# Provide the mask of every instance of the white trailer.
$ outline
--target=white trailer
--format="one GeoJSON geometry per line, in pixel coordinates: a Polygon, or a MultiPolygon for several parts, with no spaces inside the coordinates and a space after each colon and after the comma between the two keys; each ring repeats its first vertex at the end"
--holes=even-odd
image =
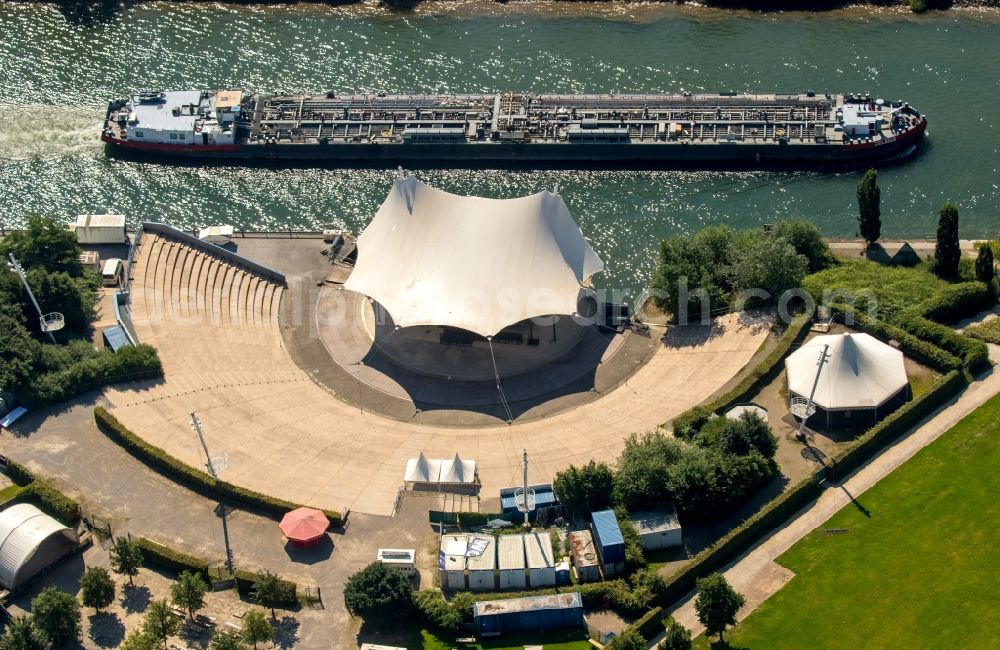
{"type": "Polygon", "coordinates": [[[124,215],[102,214],[104,215],[87,214],[78,216],[76,222],[68,227],[75,233],[78,244],[123,244],[127,242],[126,221],[124,215]]]}
{"type": "Polygon", "coordinates": [[[402,571],[407,575],[412,576],[416,573],[415,556],[415,549],[378,549],[378,553],[377,557],[378,561],[389,566],[392,566],[402,571]]]}

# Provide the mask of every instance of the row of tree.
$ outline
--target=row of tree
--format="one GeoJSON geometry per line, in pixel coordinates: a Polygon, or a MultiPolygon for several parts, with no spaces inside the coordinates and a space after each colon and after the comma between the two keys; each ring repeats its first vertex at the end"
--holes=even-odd
{"type": "MultiPolygon", "coordinates": [[[[81,631],[80,605],[93,608],[98,614],[115,600],[115,584],[108,571],[102,567],[88,567],[80,579],[80,600],[53,587],[45,588],[31,603],[31,615],[13,619],[0,643],[0,650],[33,650],[60,646],[79,638],[81,631]]],[[[133,650],[153,650],[162,642],[166,648],[166,639],[178,632],[180,624],[166,600],[151,603],[142,627],[124,640],[121,647],[133,650]]],[[[253,610],[244,616],[241,634],[219,631],[213,636],[212,647],[218,650],[232,650],[268,641],[273,637],[273,630],[261,611],[253,610]]],[[[170,586],[170,599],[173,605],[186,611],[189,620],[193,620],[195,613],[205,607],[205,597],[210,587],[200,573],[184,570],[170,586]]],[[[108,552],[112,571],[127,578],[130,586],[134,586],[134,577],[138,575],[143,559],[140,546],[126,538],[118,538],[108,552]]],[[[260,570],[251,590],[251,597],[259,604],[270,609],[274,619],[276,606],[288,600],[287,586],[276,574],[260,570]]]]}
{"type": "Polygon", "coordinates": [[[564,509],[572,516],[583,516],[617,504],[633,511],[673,502],[680,513],[690,520],[711,520],[722,516],[776,475],[779,470],[773,460],[778,443],[766,421],[754,413],[748,412],[735,419],[707,415],[702,420],[675,427],[674,438],[661,431],[629,436],[614,468],[594,460],[581,467],[571,466],[555,475],[554,488],[564,509]]]}
{"type": "MultiPolygon", "coordinates": [[[[946,202],[939,211],[935,248],[934,270],[943,279],[954,279],[958,277],[961,257],[958,208],[950,202],[946,202]]],[[[858,233],[869,247],[880,238],[882,225],[880,210],[881,193],[877,181],[877,170],[869,169],[859,182],[857,189],[858,211],[858,233]]],[[[980,247],[975,266],[975,278],[980,281],[989,283],[995,278],[995,262],[992,249],[988,246],[980,247]]]]}

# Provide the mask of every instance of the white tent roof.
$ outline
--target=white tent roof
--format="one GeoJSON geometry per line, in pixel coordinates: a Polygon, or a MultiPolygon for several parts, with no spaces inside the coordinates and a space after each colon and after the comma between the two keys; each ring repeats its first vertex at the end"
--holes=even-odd
{"type": "Polygon", "coordinates": [[[441,466],[439,483],[446,483],[455,484],[462,483],[472,483],[475,479],[475,468],[476,464],[474,460],[462,460],[456,452],[454,459],[442,461],[441,466]]]}
{"type": "Polygon", "coordinates": [[[14,505],[0,513],[0,586],[11,591],[32,576],[25,573],[25,567],[31,564],[36,571],[59,558],[64,551],[72,549],[77,543],[76,534],[53,518],[45,514],[32,504],[21,504],[14,505]],[[64,544],[45,544],[53,536],[62,536],[64,544]],[[40,556],[37,563],[32,561],[41,548],[44,557],[40,556]]]}
{"type": "Polygon", "coordinates": [[[902,353],[868,334],[854,333],[819,336],[814,337],[785,360],[790,392],[808,398],[815,378],[819,356],[824,344],[829,344],[829,361],[823,368],[813,402],[818,406],[829,409],[873,408],[881,405],[899,392],[908,382],[902,353]]]}
{"type": "Polygon", "coordinates": [[[454,195],[428,186],[411,176],[397,180],[370,224],[358,238],[358,261],[344,287],[370,297],[386,308],[397,326],[442,325],[460,328],[490,337],[505,327],[535,316],[575,314],[585,280],[603,269],[603,263],[584,238],[561,197],[546,191],[526,197],[502,200],[454,195]]]}
{"type": "Polygon", "coordinates": [[[437,482],[440,474],[441,461],[437,459],[427,459],[421,451],[418,458],[408,460],[404,477],[405,482],[437,482]]]}

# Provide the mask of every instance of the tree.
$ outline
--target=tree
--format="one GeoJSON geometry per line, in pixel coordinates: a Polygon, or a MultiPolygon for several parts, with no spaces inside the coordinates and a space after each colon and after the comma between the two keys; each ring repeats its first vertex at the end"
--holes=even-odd
{"type": "Polygon", "coordinates": [[[72,596],[50,585],[43,590],[31,602],[31,609],[33,624],[49,641],[54,646],[60,646],[78,638],[81,631],[81,616],[77,600],[72,596]]]}
{"type": "MultiPolygon", "coordinates": [[[[18,308],[12,304],[0,302],[0,356],[4,361],[0,366],[0,390],[9,390],[16,391],[27,384],[33,375],[41,354],[41,344],[34,340],[23,323],[23,317],[18,308]]],[[[0,296],[1,302],[4,296],[0,296]]]]}
{"type": "Polygon", "coordinates": [[[243,640],[239,634],[226,630],[218,630],[213,636],[209,648],[212,650],[244,650],[246,647],[243,640]]]}
{"type": "Polygon", "coordinates": [[[272,640],[274,632],[270,624],[265,617],[262,611],[255,610],[250,610],[243,616],[241,637],[244,642],[248,644],[252,644],[256,650],[258,643],[267,642],[272,640]]]}
{"type": "Polygon", "coordinates": [[[614,479],[610,466],[592,460],[587,464],[578,468],[572,465],[565,470],[557,473],[552,486],[564,510],[574,516],[605,509],[610,505],[614,479]]]}
{"type": "Polygon", "coordinates": [[[379,562],[373,562],[363,569],[349,577],[344,589],[344,597],[346,609],[353,616],[360,616],[367,622],[384,624],[407,615],[412,607],[412,589],[409,578],[400,570],[379,562]]]}
{"type": "Polygon", "coordinates": [[[115,595],[115,586],[107,570],[102,567],[89,567],[81,578],[80,584],[82,593],[81,598],[84,606],[92,607],[98,612],[112,603],[115,595]]]}
{"type": "Polygon", "coordinates": [[[165,650],[167,646],[167,639],[178,632],[180,623],[174,615],[165,599],[164,600],[154,601],[149,605],[142,630],[157,642],[162,642],[165,650]]]}
{"type": "Polygon", "coordinates": [[[659,647],[659,650],[690,650],[692,646],[691,632],[684,627],[671,617],[666,622],[666,629],[664,638],[659,647]]]}
{"type": "Polygon", "coordinates": [[[736,624],[736,614],[745,602],[744,597],[734,590],[722,574],[718,573],[713,573],[696,581],[698,593],[695,602],[695,607],[699,620],[705,627],[709,635],[718,634],[721,642],[725,628],[736,624]]]}
{"type": "Polygon", "coordinates": [[[731,289],[728,270],[731,263],[734,232],[726,226],[713,226],[704,229],[692,236],[677,236],[661,241],[659,260],[651,281],[657,307],[673,316],[675,321],[686,322],[692,318],[700,319],[703,312],[728,307],[731,289]]]}
{"type": "Polygon", "coordinates": [[[647,642],[639,632],[629,627],[619,635],[613,638],[610,643],[605,646],[608,650],[647,650],[647,642]]]}
{"type": "Polygon", "coordinates": [[[153,636],[149,631],[143,628],[134,631],[125,638],[119,647],[119,650],[157,650],[158,646],[158,639],[153,636]]]}
{"type": "Polygon", "coordinates": [[[295,596],[293,585],[283,580],[278,576],[266,570],[257,571],[256,580],[251,589],[251,594],[256,603],[271,610],[272,618],[276,618],[275,607],[292,602],[295,596]]]}
{"type": "Polygon", "coordinates": [[[718,443],[721,451],[726,454],[745,455],[756,449],[766,458],[773,458],[778,446],[778,442],[767,421],[755,412],[745,411],[736,419],[725,418],[725,423],[720,432],[718,443]]]}
{"type": "Polygon", "coordinates": [[[858,222],[860,235],[865,241],[868,246],[880,239],[881,230],[880,209],[880,189],[877,183],[877,170],[869,169],[858,184],[857,189],[857,197],[859,208],[858,222]]]}
{"type": "Polygon", "coordinates": [[[945,278],[952,278],[957,275],[961,254],[958,229],[958,208],[950,202],[944,204],[940,210],[935,251],[935,270],[938,275],[945,278]]]}
{"type": "Polygon", "coordinates": [[[35,626],[31,616],[19,616],[11,619],[6,627],[6,633],[0,640],[0,650],[47,650],[50,645],[45,635],[35,626]]]}
{"type": "Polygon", "coordinates": [[[642,547],[640,535],[626,508],[620,506],[615,509],[615,513],[624,542],[625,548],[625,572],[630,574],[647,565],[646,559],[642,547]]]}
{"type": "Polygon", "coordinates": [[[809,263],[808,273],[815,273],[828,267],[833,263],[834,258],[818,227],[806,219],[788,219],[779,221],[773,224],[770,231],[771,237],[784,239],[793,246],[797,253],[806,257],[809,263]]]}
{"type": "Polygon", "coordinates": [[[174,603],[188,612],[189,619],[193,619],[194,612],[204,607],[205,594],[208,590],[208,586],[204,580],[199,574],[188,571],[183,571],[177,581],[170,586],[171,596],[174,603]]]}
{"type": "Polygon", "coordinates": [[[614,500],[632,511],[667,501],[671,498],[671,491],[668,484],[668,474],[670,467],[686,454],[689,446],[660,432],[646,432],[640,436],[633,434],[626,439],[624,448],[617,461],[618,469],[614,476],[614,500]]]}
{"type": "Polygon", "coordinates": [[[25,270],[39,265],[67,272],[77,278],[83,274],[83,268],[78,259],[80,252],[74,233],[52,218],[35,215],[29,215],[26,230],[10,232],[0,243],[0,257],[6,262],[9,254],[13,253],[25,270]]]}
{"type": "Polygon", "coordinates": [[[739,238],[730,272],[732,286],[739,291],[765,290],[771,297],[764,302],[775,302],[784,292],[800,286],[809,268],[809,261],[804,255],[800,255],[788,241],[780,238],[767,238],[750,233],[739,238]]]}
{"type": "Polygon", "coordinates": [[[138,575],[142,560],[142,553],[140,548],[137,543],[132,542],[127,538],[119,537],[110,550],[109,556],[112,569],[115,573],[128,576],[130,586],[134,586],[133,578],[138,575]]]}
{"type": "Polygon", "coordinates": [[[977,280],[988,284],[995,278],[995,264],[992,249],[988,244],[979,249],[975,267],[975,274],[977,280]]]}

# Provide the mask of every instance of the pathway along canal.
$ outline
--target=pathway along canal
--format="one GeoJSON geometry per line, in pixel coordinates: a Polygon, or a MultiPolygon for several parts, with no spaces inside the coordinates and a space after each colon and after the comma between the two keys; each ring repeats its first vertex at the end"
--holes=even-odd
{"type": "MultiPolygon", "coordinates": [[[[144,3],[98,21],[81,21],[48,4],[1,4],[0,13],[0,223],[17,227],[31,211],[69,219],[77,213],[109,210],[186,227],[227,222],[246,229],[316,228],[329,222],[359,231],[390,187],[390,173],[382,171],[183,168],[107,160],[97,138],[106,99],[143,87],[238,87],[267,91],[388,91],[473,92],[512,89],[559,92],[852,91],[908,100],[930,116],[930,136],[922,154],[911,162],[881,172],[885,237],[933,237],[938,206],[947,199],[960,205],[963,237],[996,236],[1000,230],[1000,64],[1000,13],[956,11],[918,16],[899,11],[848,10],[818,14],[733,12],[656,5],[492,4],[424,5],[409,13],[393,13],[374,5],[354,7],[144,3]]],[[[789,216],[807,216],[832,237],[855,234],[855,185],[860,174],[766,173],[428,171],[419,174],[430,183],[452,191],[506,197],[558,186],[584,231],[609,266],[597,285],[619,289],[644,285],[658,238],[722,221],[741,228],[789,216]]]]}

